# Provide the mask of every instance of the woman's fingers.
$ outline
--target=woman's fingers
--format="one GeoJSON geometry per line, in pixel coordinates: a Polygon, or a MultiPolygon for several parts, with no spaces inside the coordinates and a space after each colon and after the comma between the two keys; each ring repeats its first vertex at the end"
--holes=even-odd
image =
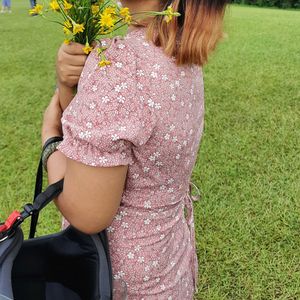
{"type": "Polygon", "coordinates": [[[85,55],[83,51],[84,45],[78,43],[72,42],[68,45],[64,44],[62,46],[63,51],[71,55],[80,55],[84,54],[85,55]]]}
{"type": "Polygon", "coordinates": [[[87,55],[83,54],[79,55],[80,54],[72,54],[65,52],[63,48],[60,48],[58,52],[57,59],[57,63],[64,64],[79,66],[83,66],[84,65],[87,58],[87,55]]]}
{"type": "Polygon", "coordinates": [[[87,55],[83,51],[84,45],[77,43],[73,42],[68,45],[62,44],[58,51],[56,67],[57,71],[58,78],[60,82],[67,86],[72,87],[78,84],[79,78],[86,61],[87,55]]]}
{"type": "Polygon", "coordinates": [[[58,79],[59,83],[60,83],[69,87],[73,87],[78,84],[80,76],[81,75],[75,76],[71,74],[64,74],[57,72],[58,79]]]}
{"type": "Polygon", "coordinates": [[[83,67],[83,66],[64,65],[58,65],[57,68],[57,72],[59,73],[60,77],[66,77],[75,76],[79,77],[81,74],[83,67]]]}
{"type": "Polygon", "coordinates": [[[65,85],[69,87],[73,87],[77,85],[79,81],[80,77],[81,76],[77,76],[69,75],[71,76],[67,77],[68,78],[64,81],[61,80],[60,82],[65,85]]]}
{"type": "Polygon", "coordinates": [[[65,85],[72,87],[78,83],[80,75],[84,66],[87,56],[88,55],[84,54],[82,49],[83,45],[76,43],[72,43],[68,45],[63,44],[60,48],[58,52],[57,59],[56,68],[59,81],[65,85]]]}

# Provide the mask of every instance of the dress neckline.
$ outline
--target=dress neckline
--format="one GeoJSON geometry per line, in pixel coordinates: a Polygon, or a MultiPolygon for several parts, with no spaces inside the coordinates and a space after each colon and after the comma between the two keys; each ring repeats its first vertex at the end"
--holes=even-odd
{"type": "Polygon", "coordinates": [[[136,34],[144,34],[146,30],[146,27],[139,26],[141,27],[134,27],[129,30],[127,34],[127,36],[133,35],[136,34]]]}

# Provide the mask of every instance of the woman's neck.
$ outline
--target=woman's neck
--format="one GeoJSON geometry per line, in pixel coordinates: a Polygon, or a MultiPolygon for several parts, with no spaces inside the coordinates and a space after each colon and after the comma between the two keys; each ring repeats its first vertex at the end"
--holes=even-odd
{"type": "MultiPolygon", "coordinates": [[[[135,14],[147,11],[160,11],[161,9],[162,4],[162,0],[121,0],[122,6],[124,7],[128,7],[131,13],[131,14],[135,14]]],[[[135,19],[136,19],[137,23],[133,23],[129,28],[129,32],[134,30],[138,27],[147,27],[147,26],[151,21],[153,17],[143,18],[145,19],[139,19],[137,15],[135,19]]]]}

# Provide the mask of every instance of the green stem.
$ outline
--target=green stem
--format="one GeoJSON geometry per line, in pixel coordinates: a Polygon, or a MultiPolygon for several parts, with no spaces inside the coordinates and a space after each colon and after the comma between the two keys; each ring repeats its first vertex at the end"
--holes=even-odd
{"type": "Polygon", "coordinates": [[[111,0],[107,0],[107,1],[103,3],[101,7],[99,9],[100,12],[104,7],[108,6],[107,5],[110,1],[111,0]]]}
{"type": "Polygon", "coordinates": [[[44,15],[41,15],[43,18],[50,22],[60,24],[58,25],[64,26],[64,24],[59,22],[59,21],[52,20],[48,18],[44,15]]]}
{"type": "Polygon", "coordinates": [[[58,0],[57,2],[60,8],[60,11],[63,16],[65,20],[68,20],[68,16],[66,15],[64,11],[64,7],[63,7],[61,2],[58,0]]]}
{"type": "Polygon", "coordinates": [[[117,28],[115,28],[113,32],[118,30],[123,27],[127,25],[128,24],[123,24],[117,28]]]}

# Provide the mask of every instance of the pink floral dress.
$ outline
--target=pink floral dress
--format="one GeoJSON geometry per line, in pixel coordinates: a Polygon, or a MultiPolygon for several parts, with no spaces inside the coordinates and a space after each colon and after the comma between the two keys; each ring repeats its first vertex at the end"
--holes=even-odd
{"type": "Polygon", "coordinates": [[[67,157],[91,166],[100,167],[109,167],[121,165],[129,165],[127,180],[119,210],[108,230],[113,272],[114,278],[126,281],[129,300],[174,300],[193,299],[197,275],[197,261],[195,249],[194,227],[192,201],[189,195],[189,183],[203,130],[204,114],[203,82],[201,68],[194,66],[176,66],[173,58],[168,58],[161,49],[156,47],[145,39],[145,29],[138,29],[130,33],[125,39],[117,38],[112,40],[106,53],[112,64],[104,68],[97,67],[99,59],[95,50],[89,55],[80,80],[77,94],[63,115],[62,121],[64,134],[64,140],[59,148],[67,157]]]}

